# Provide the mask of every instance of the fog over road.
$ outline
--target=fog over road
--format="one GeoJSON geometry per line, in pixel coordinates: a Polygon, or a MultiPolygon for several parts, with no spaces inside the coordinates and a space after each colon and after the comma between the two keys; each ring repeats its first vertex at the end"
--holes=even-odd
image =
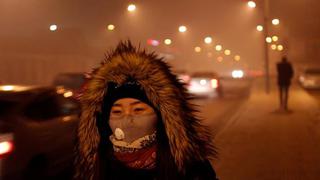
{"type": "Polygon", "coordinates": [[[277,87],[273,86],[270,94],[266,95],[263,90],[263,81],[256,80],[252,83],[251,92],[247,97],[243,95],[236,96],[232,93],[223,98],[207,100],[198,100],[197,104],[201,105],[201,111],[200,115],[205,118],[205,122],[212,130],[216,134],[215,141],[219,154],[219,158],[212,161],[219,177],[226,180],[233,179],[239,180],[246,179],[272,180],[279,179],[288,179],[292,180],[299,179],[315,180],[320,178],[320,124],[319,97],[317,92],[310,93],[301,88],[295,83],[291,89],[288,112],[278,109],[278,96],[277,87]]]}
{"type": "Polygon", "coordinates": [[[250,94],[251,82],[253,80],[239,80],[225,79],[221,81],[223,92],[222,97],[208,98],[200,98],[195,100],[194,103],[198,105],[200,111],[199,116],[203,119],[205,124],[209,126],[212,130],[214,134],[215,134],[222,130],[227,122],[230,120],[247,100],[250,94]]]}

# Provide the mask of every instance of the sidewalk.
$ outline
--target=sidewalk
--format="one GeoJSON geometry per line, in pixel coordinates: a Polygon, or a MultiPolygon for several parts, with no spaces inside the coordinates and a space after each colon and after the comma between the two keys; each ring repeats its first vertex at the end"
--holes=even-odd
{"type": "Polygon", "coordinates": [[[253,83],[252,92],[250,98],[230,120],[225,127],[217,135],[215,139],[219,153],[219,159],[213,162],[215,168],[220,179],[225,180],[288,180],[302,179],[305,180],[315,180],[320,179],[320,113],[318,104],[313,98],[295,84],[290,88],[289,103],[289,112],[282,111],[278,110],[278,91],[273,81],[270,94],[266,95],[264,91],[264,85],[262,80],[257,80],[253,83]]]}

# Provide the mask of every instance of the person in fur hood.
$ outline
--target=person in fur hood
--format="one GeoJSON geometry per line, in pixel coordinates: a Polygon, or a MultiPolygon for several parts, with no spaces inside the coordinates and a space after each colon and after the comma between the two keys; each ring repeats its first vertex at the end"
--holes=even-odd
{"type": "Polygon", "coordinates": [[[201,124],[200,119],[195,115],[196,111],[195,106],[189,102],[192,97],[186,90],[183,85],[171,71],[169,66],[160,58],[153,53],[149,53],[133,46],[130,41],[120,42],[116,49],[106,55],[105,59],[98,68],[94,69],[86,84],[80,99],[82,106],[82,112],[78,129],[74,179],[87,179],[91,180],[106,179],[143,179],[172,180],[195,179],[202,180],[217,179],[215,172],[208,160],[217,155],[212,142],[212,138],[207,128],[201,124]]]}

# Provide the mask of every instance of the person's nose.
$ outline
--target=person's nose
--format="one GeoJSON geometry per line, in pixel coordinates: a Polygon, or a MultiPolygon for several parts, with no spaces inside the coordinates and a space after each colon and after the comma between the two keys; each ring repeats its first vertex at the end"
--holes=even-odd
{"type": "Polygon", "coordinates": [[[131,111],[128,107],[127,109],[125,109],[124,113],[125,121],[128,123],[133,123],[133,116],[131,111]]]}
{"type": "Polygon", "coordinates": [[[124,115],[126,116],[130,116],[131,114],[131,112],[129,108],[126,108],[124,111],[124,115]]]}

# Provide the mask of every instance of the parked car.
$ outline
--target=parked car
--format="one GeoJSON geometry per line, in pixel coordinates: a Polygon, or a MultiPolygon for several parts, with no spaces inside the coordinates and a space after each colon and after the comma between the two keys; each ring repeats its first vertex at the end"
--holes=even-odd
{"type": "Polygon", "coordinates": [[[177,71],[173,72],[177,75],[178,80],[186,85],[190,83],[190,79],[191,79],[190,75],[184,71],[180,70],[181,71],[177,71]]]}
{"type": "Polygon", "coordinates": [[[13,179],[46,179],[56,177],[64,171],[72,168],[73,158],[73,150],[76,134],[76,129],[79,119],[80,107],[78,102],[72,96],[72,92],[63,88],[47,87],[15,86],[16,85],[4,85],[0,87],[0,180],[13,179]]]}
{"type": "Polygon", "coordinates": [[[302,72],[299,76],[299,81],[302,87],[306,89],[320,89],[320,68],[307,68],[302,71],[302,72]]]}
{"type": "Polygon", "coordinates": [[[65,88],[70,89],[73,93],[75,98],[79,98],[79,95],[80,97],[82,93],[82,89],[85,85],[86,80],[89,76],[89,74],[82,72],[78,72],[74,73],[63,73],[59,74],[56,76],[55,77],[52,84],[54,86],[62,86],[65,88]]]}
{"type": "Polygon", "coordinates": [[[220,79],[217,73],[211,72],[198,72],[191,75],[191,77],[190,82],[187,88],[189,92],[199,97],[218,97],[222,95],[222,90],[220,82],[220,79]]]}
{"type": "Polygon", "coordinates": [[[54,78],[53,83],[54,86],[64,86],[69,89],[79,89],[85,81],[85,74],[80,72],[78,73],[63,73],[59,74],[54,78]]]}

